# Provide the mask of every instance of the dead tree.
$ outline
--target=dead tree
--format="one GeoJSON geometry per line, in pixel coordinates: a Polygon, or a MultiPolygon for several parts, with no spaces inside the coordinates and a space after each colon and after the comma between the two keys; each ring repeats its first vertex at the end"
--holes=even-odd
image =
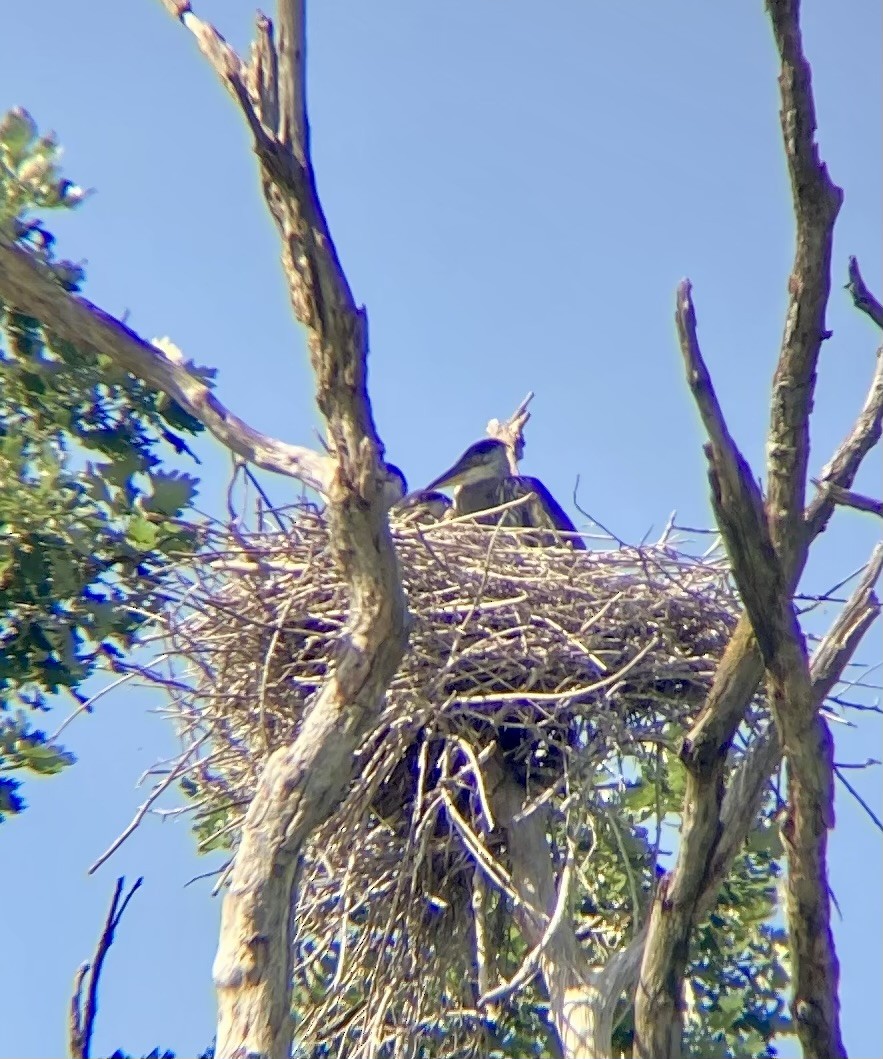
{"type": "MultiPolygon", "coordinates": [[[[765,497],[727,428],[699,347],[689,282],[677,289],[676,323],[689,383],[705,426],[713,505],[744,608],[680,752],[687,780],[678,864],[660,883],[647,922],[604,967],[589,967],[567,914],[568,864],[558,871],[546,837],[546,818],[491,754],[473,765],[486,812],[506,834],[509,886],[529,953],[520,979],[504,984],[509,991],[538,971],[545,983],[563,1055],[608,1057],[616,1007],[623,994],[634,995],[637,1056],[676,1059],[681,1049],[684,975],[690,940],[755,819],[763,790],[784,756],[789,763],[785,839],[789,857],[788,914],[794,966],[794,1017],[806,1056],[844,1055],[838,1020],[836,959],[830,929],[825,857],[827,829],[833,825],[831,737],[818,709],[880,609],[873,589],[883,563],[883,549],[877,549],[851,598],[810,661],[792,601],[811,543],[826,527],[838,502],[879,511],[878,501],[850,493],[860,463],[881,436],[883,361],[880,354],[868,398],[855,426],[820,474],[817,494],[808,501],[808,425],[830,285],[832,233],[841,198],[817,152],[810,71],[801,46],[798,0],[769,0],[768,7],[779,55],[782,127],[797,222],[797,242],[783,340],[773,385],[765,497]],[[764,685],[774,719],[736,766],[729,758],[733,736],[764,685]]],[[[327,498],[327,532],[337,576],[347,592],[348,614],[319,691],[292,734],[264,762],[244,821],[226,896],[214,973],[219,1005],[217,1055],[287,1057],[292,1050],[291,982],[302,857],[309,836],[328,822],[353,782],[356,751],[378,730],[385,693],[398,672],[406,647],[406,604],[384,498],[386,474],[366,388],[367,319],[348,286],[316,191],[305,96],[305,0],[279,0],[276,24],[260,15],[251,56],[246,62],[183,0],[162,1],[193,35],[202,53],[240,108],[252,135],[264,196],[281,238],[283,266],[295,315],[306,329],[318,403],[327,425],[329,453],[320,454],[263,436],[237,418],[170,352],[152,345],[84,299],[66,292],[12,235],[0,231],[0,297],[45,323],[56,335],[103,355],[174,397],[229,449],[258,466],[301,479],[327,498]]],[[[857,305],[879,323],[882,311],[853,264],[849,276],[857,305]]],[[[499,999],[501,987],[490,987],[479,1001],[489,1008],[499,999]]]]}

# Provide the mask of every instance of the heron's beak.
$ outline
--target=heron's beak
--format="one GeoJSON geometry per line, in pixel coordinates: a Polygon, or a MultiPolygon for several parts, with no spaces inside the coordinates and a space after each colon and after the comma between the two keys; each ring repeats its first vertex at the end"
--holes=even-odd
{"type": "Polygon", "coordinates": [[[446,488],[451,488],[468,483],[472,466],[464,460],[460,460],[454,465],[430,483],[424,487],[423,492],[430,492],[446,488]]]}

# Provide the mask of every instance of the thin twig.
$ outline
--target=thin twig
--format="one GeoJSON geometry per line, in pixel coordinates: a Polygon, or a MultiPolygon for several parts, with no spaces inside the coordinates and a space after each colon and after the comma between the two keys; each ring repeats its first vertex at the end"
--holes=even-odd
{"type": "Polygon", "coordinates": [[[808,506],[805,518],[805,530],[807,541],[811,542],[825,529],[833,513],[835,505],[832,497],[824,490],[826,485],[831,484],[846,489],[850,488],[865,457],[877,444],[883,434],[883,346],[877,349],[875,368],[865,401],[849,433],[823,468],[818,477],[820,491],[808,506]]]}
{"type": "Polygon", "coordinates": [[[856,256],[850,256],[848,263],[848,273],[849,279],[845,289],[848,290],[856,307],[867,315],[878,327],[883,328],[883,306],[868,288],[861,274],[856,256]]]}
{"type": "Polygon", "coordinates": [[[843,488],[830,482],[824,483],[816,479],[812,479],[813,484],[825,492],[837,505],[851,508],[883,517],[883,501],[878,500],[843,488]]]}
{"type": "Polygon", "coordinates": [[[111,903],[91,964],[85,963],[77,971],[70,1010],[69,1029],[69,1050],[73,1059],[89,1059],[98,1007],[98,989],[105,959],[114,939],[116,931],[130,901],[143,882],[143,877],[138,878],[125,897],[121,900],[125,881],[124,877],[118,877],[111,903]],[[88,982],[84,1006],[82,992],[88,975],[88,982]]]}

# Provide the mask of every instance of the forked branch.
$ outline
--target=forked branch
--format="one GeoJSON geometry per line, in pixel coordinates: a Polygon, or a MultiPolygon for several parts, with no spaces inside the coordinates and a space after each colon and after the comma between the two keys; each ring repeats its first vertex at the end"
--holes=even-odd
{"type": "Polygon", "coordinates": [[[143,883],[143,878],[138,878],[124,898],[125,878],[119,877],[117,881],[109,910],[91,963],[85,963],[78,969],[71,1001],[68,1034],[68,1046],[71,1059],[89,1059],[98,1006],[98,990],[104,962],[115,936],[115,932],[131,899],[143,883]]]}
{"type": "Polygon", "coordinates": [[[813,479],[813,483],[823,490],[836,505],[850,508],[883,517],[883,502],[874,498],[850,490],[844,489],[837,485],[830,483],[826,485],[820,483],[817,479],[813,479]]]}
{"type": "Polygon", "coordinates": [[[713,509],[733,567],[733,572],[763,658],[769,665],[781,639],[781,630],[772,624],[784,594],[783,576],[771,537],[760,490],[745,459],[729,433],[697,339],[695,314],[689,281],[684,280],[678,288],[676,323],[688,381],[710,440],[705,449],[708,460],[713,509]]]}
{"type": "Polygon", "coordinates": [[[333,669],[305,715],[296,740],[269,756],[244,823],[228,892],[224,900],[220,941],[214,969],[219,1006],[217,1053],[221,1058],[240,1054],[288,1059],[292,1038],[291,1003],[293,928],[299,853],[308,836],[336,807],[353,774],[355,749],[377,721],[385,692],[405,648],[405,602],[387,519],[381,444],[374,424],[366,387],[367,322],[364,310],[357,306],[338,258],[318,196],[310,155],[305,90],[305,0],[279,0],[278,40],[270,19],[260,15],[250,63],[243,62],[213,27],[195,16],[189,3],[162,1],[191,32],[221,81],[237,102],[253,136],[265,199],[282,241],[282,262],[295,315],[306,328],[318,405],[326,421],[334,471],[327,491],[331,548],[350,593],[350,611],[333,669]]]}
{"type": "Polygon", "coordinates": [[[0,301],[41,321],[47,331],[85,351],[108,357],[116,365],[172,397],[230,450],[262,469],[297,478],[323,494],[328,489],[332,468],[331,460],[319,453],[269,437],[252,428],[221,403],[206,383],[163,349],[144,340],[125,324],[85,299],[64,289],[48,267],[27,249],[17,244],[11,234],[0,231],[0,301]]]}
{"type": "MultiPolygon", "coordinates": [[[[824,835],[832,819],[830,754],[826,728],[815,715],[822,696],[809,685],[805,652],[789,598],[804,566],[809,544],[826,526],[834,509],[837,490],[851,484],[863,459],[880,438],[883,409],[883,375],[880,358],[865,404],[852,430],[822,473],[822,488],[801,519],[801,532],[788,540],[783,564],[764,510],[753,477],[731,439],[699,351],[689,283],[678,290],[677,326],[689,380],[710,439],[709,454],[716,510],[726,536],[746,608],[720,664],[706,706],[683,745],[682,758],[687,768],[685,806],[680,854],[674,872],[663,880],[653,910],[636,1001],[637,1055],[678,1056],[681,1037],[681,983],[690,935],[734,853],[732,822],[749,803],[757,804],[765,782],[780,758],[779,735],[772,729],[751,754],[752,770],[735,785],[752,798],[724,799],[724,767],[730,742],[764,670],[754,636],[758,633],[773,680],[779,723],[789,732],[798,764],[792,770],[804,783],[791,800],[805,826],[787,831],[796,858],[802,858],[803,869],[795,874],[792,914],[812,923],[814,934],[797,929],[805,973],[797,988],[815,983],[814,995],[806,1000],[807,988],[795,996],[795,1017],[804,1037],[817,1036],[835,1055],[840,1044],[836,1006],[836,965],[827,917],[827,889],[824,866],[824,835]],[[809,955],[811,937],[816,937],[816,952],[809,955]]],[[[797,403],[781,396],[804,370],[814,374],[815,354],[797,356],[795,334],[786,329],[778,391],[774,392],[774,413],[786,417],[769,437],[790,437],[799,450],[809,429],[795,429],[797,403]]],[[[804,458],[797,450],[783,455],[772,443],[769,456],[797,469],[804,458]]],[[[856,627],[859,640],[876,615],[876,607],[869,607],[856,627]]],[[[818,223],[833,224],[834,209],[817,219],[818,223]]],[[[814,239],[823,250],[830,245],[827,236],[814,239]]],[[[807,267],[802,279],[808,283],[814,269],[807,267]]],[[[850,655],[859,641],[849,637],[850,655]]],[[[814,243],[809,234],[803,248],[814,243]]]]}
{"type": "MultiPolygon", "coordinates": [[[[791,600],[791,592],[774,547],[756,485],[727,430],[699,348],[688,284],[679,288],[677,322],[689,380],[712,443],[707,446],[715,512],[768,676],[776,728],[761,741],[751,758],[756,770],[742,774],[743,802],[756,804],[769,772],[778,763],[780,738],[789,757],[789,815],[785,830],[794,865],[788,884],[795,957],[795,1016],[807,1032],[838,1054],[837,967],[830,930],[825,862],[825,835],[833,820],[833,779],[830,737],[825,723],[817,714],[820,696],[811,678],[805,647],[791,600]]],[[[679,1055],[681,1038],[680,987],[690,936],[734,850],[724,841],[723,782],[726,745],[715,762],[693,758],[688,737],[684,755],[688,778],[681,851],[674,874],[664,879],[652,911],[649,936],[636,1003],[639,1055],[679,1055]]]]}
{"type": "MultiPolygon", "coordinates": [[[[810,953],[797,923],[795,942],[795,1013],[806,1054],[841,1054],[836,1004],[836,966],[827,917],[828,896],[824,867],[825,835],[832,818],[830,748],[809,673],[805,649],[790,598],[804,565],[810,540],[824,529],[833,510],[833,497],[821,493],[809,511],[805,511],[810,413],[829,293],[833,226],[843,196],[830,179],[814,142],[816,123],[809,65],[803,53],[799,23],[799,0],[769,0],[768,7],[780,60],[781,124],[797,225],[795,259],[789,282],[789,301],[779,361],[774,378],[768,446],[768,500],[762,507],[754,478],[730,439],[699,352],[688,284],[679,289],[677,323],[689,379],[711,442],[708,447],[714,504],[746,608],[719,669],[704,712],[685,741],[682,756],[688,772],[681,846],[675,871],[662,882],[653,910],[636,1003],[637,1055],[679,1056],[681,1037],[681,984],[691,932],[698,919],[702,879],[723,852],[724,765],[731,738],[762,675],[760,653],[770,676],[776,722],[791,762],[789,837],[796,878],[790,898],[790,919],[805,915],[816,932],[816,950],[810,953]],[[817,902],[810,902],[810,879],[816,888],[817,902]]],[[[869,412],[826,471],[834,485],[848,487],[864,455],[879,437],[879,399],[871,392],[869,412]]],[[[754,784],[778,761],[777,737],[772,731],[756,755],[761,767],[754,784]]]]}
{"type": "Polygon", "coordinates": [[[879,441],[883,432],[883,346],[877,350],[875,370],[865,402],[850,432],[823,468],[816,483],[819,492],[809,505],[805,519],[808,544],[825,529],[833,513],[836,503],[833,493],[826,487],[832,486],[840,489],[849,490],[854,481],[863,460],[879,441]]]}

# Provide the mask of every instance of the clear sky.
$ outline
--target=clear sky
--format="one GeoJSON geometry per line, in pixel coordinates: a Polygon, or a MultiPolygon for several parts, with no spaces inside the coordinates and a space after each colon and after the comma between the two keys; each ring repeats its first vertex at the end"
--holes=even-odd
{"type": "MultiPolygon", "coordinates": [[[[693,280],[701,342],[733,433],[761,474],[770,382],[783,322],[794,226],[779,133],[775,54],[762,3],[645,3],[453,0],[445,2],[325,0],[312,6],[308,40],[312,128],[321,195],[350,281],[371,315],[371,398],[388,455],[420,486],[534,389],[524,472],[539,475],[568,507],[578,475],[580,504],[622,537],[636,541],[676,510],[684,524],[709,524],[702,435],[684,380],[672,324],[674,288],[685,274],[693,280]]],[[[184,30],[153,0],[92,0],[89,4],[17,3],[0,11],[0,110],[21,103],[65,145],[68,176],[98,192],[77,214],[51,222],[65,256],[88,259],[87,296],[149,337],[169,334],[190,358],[220,368],[219,396],[254,426],[292,442],[314,444],[316,419],[303,339],[289,312],[273,229],[262,203],[245,124],[184,30]]],[[[60,777],[26,784],[27,813],[0,829],[0,898],[4,912],[4,957],[0,974],[0,1055],[34,1057],[64,1054],[68,996],[76,966],[91,955],[117,874],[146,876],[106,964],[95,1053],[122,1047],[138,1056],[158,1044],[193,1056],[213,1038],[214,1005],[210,977],[220,907],[207,882],[184,883],[215,865],[195,856],[186,822],[151,818],[94,878],[85,870],[129,821],[147,791],[135,787],[142,770],[175,748],[152,695],[129,690],[109,696],[64,735],[80,762],[60,777]]],[[[875,289],[881,280],[880,6],[877,0],[805,0],[805,43],[814,68],[822,152],[846,197],[836,233],[834,288],[814,419],[812,471],[819,471],[863,401],[879,336],[841,289],[852,252],[875,289]]],[[[837,920],[845,1043],[855,1057],[881,1057],[881,835],[841,788],[830,873],[843,918],[837,920]]],[[[842,511],[818,548],[803,588],[824,590],[860,566],[880,531],[869,517],[842,511]]],[[[862,714],[859,728],[836,727],[839,762],[880,757],[880,715],[862,714]]],[[[196,7],[241,48],[251,32],[248,1],[210,0],[196,7]]],[[[214,442],[204,442],[200,503],[218,511],[229,464],[214,442]]],[[[880,770],[850,770],[849,778],[879,811],[880,770]]],[[[858,484],[879,495],[879,454],[858,484]]],[[[293,497],[293,483],[267,480],[275,500],[293,497]]],[[[865,661],[879,660],[879,625],[863,648],[865,661]]]]}

